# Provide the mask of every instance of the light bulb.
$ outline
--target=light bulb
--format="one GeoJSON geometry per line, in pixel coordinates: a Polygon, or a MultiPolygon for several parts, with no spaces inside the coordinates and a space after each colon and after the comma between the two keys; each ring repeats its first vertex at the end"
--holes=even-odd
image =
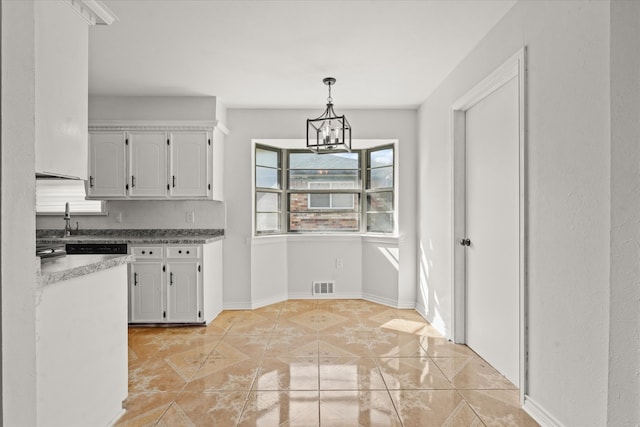
{"type": "Polygon", "coordinates": [[[333,133],[334,139],[336,144],[340,142],[340,134],[341,128],[337,127],[333,129],[333,133]]]}
{"type": "Polygon", "coordinates": [[[331,130],[330,128],[325,126],[325,127],[322,128],[322,135],[323,143],[328,144],[331,142],[331,136],[330,134],[331,130]]]}

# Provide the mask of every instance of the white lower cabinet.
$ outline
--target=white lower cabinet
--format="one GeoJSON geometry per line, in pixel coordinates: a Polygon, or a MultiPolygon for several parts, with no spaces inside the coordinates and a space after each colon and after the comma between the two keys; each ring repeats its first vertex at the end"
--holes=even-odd
{"type": "Polygon", "coordinates": [[[137,259],[130,264],[129,323],[207,323],[214,319],[222,309],[222,241],[200,245],[157,245],[131,246],[130,251],[137,259]]]}
{"type": "Polygon", "coordinates": [[[179,323],[202,322],[202,308],[199,302],[199,291],[201,288],[200,280],[201,276],[198,271],[199,266],[197,262],[172,261],[167,263],[167,272],[169,276],[169,283],[167,295],[167,321],[171,323],[179,323]]]}
{"type": "Polygon", "coordinates": [[[131,264],[131,273],[132,277],[131,281],[129,302],[130,306],[130,322],[135,323],[141,322],[144,323],[151,322],[149,323],[165,322],[165,317],[164,306],[165,304],[163,280],[163,266],[161,261],[141,261],[131,264]]]}

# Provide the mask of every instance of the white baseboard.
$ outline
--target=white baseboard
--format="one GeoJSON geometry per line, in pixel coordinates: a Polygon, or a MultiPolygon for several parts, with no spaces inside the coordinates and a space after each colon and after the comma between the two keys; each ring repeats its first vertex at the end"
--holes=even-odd
{"type": "Polygon", "coordinates": [[[282,295],[280,296],[266,298],[258,300],[253,300],[251,304],[251,309],[255,309],[267,306],[273,304],[288,300],[286,295],[282,295]]]}
{"type": "Polygon", "coordinates": [[[537,422],[543,427],[566,427],[554,417],[544,408],[536,402],[530,396],[525,395],[524,403],[522,409],[526,412],[537,422]]]}
{"type": "Polygon", "coordinates": [[[398,301],[398,303],[397,308],[402,309],[415,309],[416,307],[415,301],[398,301]]]}
{"type": "Polygon", "coordinates": [[[362,294],[356,293],[337,293],[329,295],[314,295],[310,292],[289,292],[288,299],[363,299],[362,294]]]}
{"type": "Polygon", "coordinates": [[[111,427],[116,424],[116,422],[127,412],[125,411],[127,410],[123,409],[106,425],[109,427],[111,427]]]}
{"type": "Polygon", "coordinates": [[[368,293],[363,293],[362,298],[365,300],[373,302],[394,308],[400,308],[397,300],[392,299],[368,293]]]}
{"type": "Polygon", "coordinates": [[[225,302],[223,306],[224,311],[225,310],[248,310],[252,309],[252,303],[250,302],[225,302]]]}

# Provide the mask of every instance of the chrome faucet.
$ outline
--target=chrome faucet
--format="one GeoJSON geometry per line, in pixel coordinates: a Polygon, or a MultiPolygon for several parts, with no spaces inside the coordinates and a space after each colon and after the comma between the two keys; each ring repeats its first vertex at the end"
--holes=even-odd
{"type": "MultiPolygon", "coordinates": [[[[64,233],[64,237],[70,237],[73,230],[70,223],[71,222],[71,218],[69,204],[70,203],[66,202],[65,209],[64,219],[65,223],[64,233]]],[[[77,221],[75,231],[78,231],[79,227],[79,223],[77,221]]]]}

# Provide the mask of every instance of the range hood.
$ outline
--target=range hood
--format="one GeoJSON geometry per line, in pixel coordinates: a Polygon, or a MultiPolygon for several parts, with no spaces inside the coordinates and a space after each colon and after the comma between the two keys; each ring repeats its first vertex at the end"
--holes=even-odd
{"type": "Polygon", "coordinates": [[[36,172],[35,176],[37,180],[38,179],[59,179],[78,180],[82,180],[79,177],[60,174],[47,172],[36,172]]]}

